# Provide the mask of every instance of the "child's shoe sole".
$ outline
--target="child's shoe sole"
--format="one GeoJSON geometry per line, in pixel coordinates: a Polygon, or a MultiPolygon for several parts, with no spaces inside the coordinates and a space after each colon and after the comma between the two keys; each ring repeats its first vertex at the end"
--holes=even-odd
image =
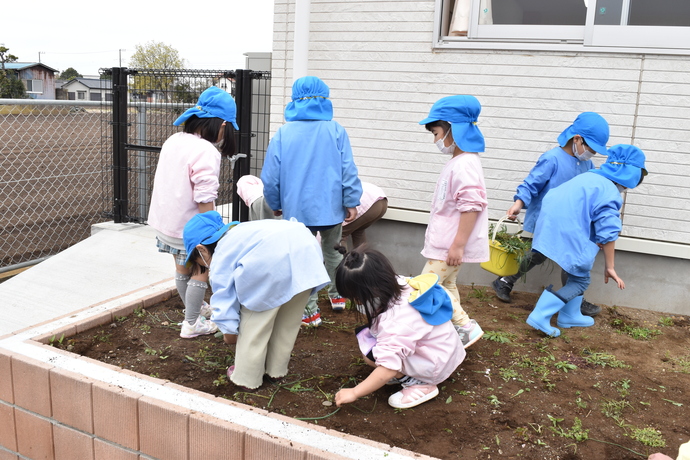
{"type": "Polygon", "coordinates": [[[435,385],[414,385],[404,388],[400,391],[390,396],[388,400],[389,405],[395,408],[401,409],[405,409],[417,406],[436,397],[439,393],[438,387],[435,385]]]}

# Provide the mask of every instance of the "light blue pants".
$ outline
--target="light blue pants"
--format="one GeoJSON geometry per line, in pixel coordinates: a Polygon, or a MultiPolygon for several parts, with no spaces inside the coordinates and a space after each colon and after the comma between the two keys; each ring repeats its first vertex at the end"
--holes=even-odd
{"type": "Polygon", "coordinates": [[[563,287],[554,293],[566,303],[579,296],[584,294],[591,282],[590,274],[583,276],[576,276],[568,273],[567,281],[563,287]]]}

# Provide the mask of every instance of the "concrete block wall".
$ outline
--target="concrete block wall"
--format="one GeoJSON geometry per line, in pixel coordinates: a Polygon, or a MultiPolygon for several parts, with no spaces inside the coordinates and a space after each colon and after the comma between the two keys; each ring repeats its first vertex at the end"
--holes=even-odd
{"type": "Polygon", "coordinates": [[[410,459],[433,460],[429,457],[334,431],[176,385],[168,381],[152,378],[48,346],[52,337],[68,336],[113,321],[114,317],[128,315],[136,308],[150,306],[170,298],[175,288],[170,280],[83,310],[0,338],[0,459],[113,460],[157,459],[184,460],[222,458],[232,460],[267,460],[410,459]]]}

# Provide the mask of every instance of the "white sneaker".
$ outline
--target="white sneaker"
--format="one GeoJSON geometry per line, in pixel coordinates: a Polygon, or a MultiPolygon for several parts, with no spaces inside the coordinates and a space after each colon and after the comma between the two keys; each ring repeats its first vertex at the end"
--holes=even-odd
{"type": "Polygon", "coordinates": [[[206,319],[210,319],[212,313],[212,309],[209,304],[205,301],[204,301],[201,307],[200,311],[200,315],[204,316],[206,319]]]}
{"type": "Polygon", "coordinates": [[[218,327],[213,321],[207,320],[202,316],[200,315],[195,323],[191,325],[186,321],[182,321],[182,326],[180,334],[180,337],[185,338],[192,338],[197,336],[202,335],[212,334],[218,331],[218,327]]]}

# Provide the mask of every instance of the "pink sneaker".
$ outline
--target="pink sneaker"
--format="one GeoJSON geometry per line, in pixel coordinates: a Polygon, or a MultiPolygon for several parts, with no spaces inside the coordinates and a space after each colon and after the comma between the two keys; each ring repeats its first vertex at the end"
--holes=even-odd
{"type": "Polygon", "coordinates": [[[432,399],[438,395],[439,391],[436,385],[424,384],[418,384],[416,385],[404,386],[402,390],[391,395],[388,400],[389,405],[395,408],[404,409],[414,407],[432,399]]]}

